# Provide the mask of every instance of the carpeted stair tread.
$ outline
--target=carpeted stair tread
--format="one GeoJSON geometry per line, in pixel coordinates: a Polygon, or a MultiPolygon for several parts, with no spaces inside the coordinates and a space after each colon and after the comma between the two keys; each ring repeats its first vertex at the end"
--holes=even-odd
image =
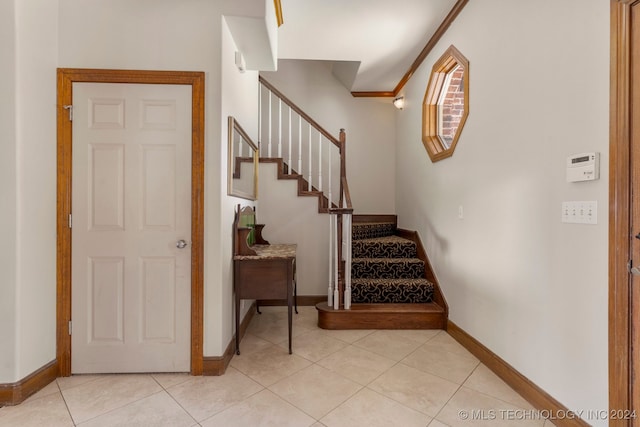
{"type": "Polygon", "coordinates": [[[417,258],[353,258],[352,263],[352,278],[370,278],[393,279],[409,278],[414,279],[424,278],[425,274],[425,269],[424,262],[417,258]]]}
{"type": "Polygon", "coordinates": [[[394,223],[382,222],[361,222],[352,224],[352,240],[359,240],[382,237],[391,236],[395,234],[396,228],[394,223]]]}
{"type": "Polygon", "coordinates": [[[412,241],[395,235],[381,237],[356,240],[352,240],[352,254],[353,258],[415,258],[417,255],[417,245],[412,241]]]}
{"type": "Polygon", "coordinates": [[[352,279],[352,303],[428,303],[433,301],[434,285],[426,279],[380,279],[361,278],[357,279],[352,279]]]}

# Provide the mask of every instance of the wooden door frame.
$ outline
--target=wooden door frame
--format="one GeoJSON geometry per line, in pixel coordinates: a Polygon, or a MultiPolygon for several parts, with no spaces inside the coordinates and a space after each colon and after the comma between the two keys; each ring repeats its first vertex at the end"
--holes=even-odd
{"type": "Polygon", "coordinates": [[[192,85],[192,157],[191,204],[191,352],[190,371],[192,375],[203,375],[203,267],[204,221],[204,90],[205,74],[202,72],[121,70],[58,68],[57,73],[57,258],[56,357],[59,369],[59,376],[71,376],[71,338],[68,325],[71,319],[71,230],[68,225],[68,218],[72,211],[72,123],[69,119],[69,113],[64,107],[72,104],[72,91],[74,82],[148,84],[192,85]]]}
{"type": "MultiPolygon", "coordinates": [[[[611,41],[610,106],[610,123],[609,222],[609,408],[613,410],[632,409],[631,380],[631,324],[630,298],[631,284],[627,264],[631,256],[630,238],[631,180],[631,137],[630,133],[631,107],[630,87],[631,81],[631,6],[639,0],[611,0],[611,41]]],[[[610,426],[627,426],[630,422],[623,420],[610,420],[610,426]]]]}

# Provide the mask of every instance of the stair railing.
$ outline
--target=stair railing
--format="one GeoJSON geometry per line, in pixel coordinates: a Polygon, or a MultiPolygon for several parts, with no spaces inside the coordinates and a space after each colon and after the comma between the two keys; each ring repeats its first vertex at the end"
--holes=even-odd
{"type": "Polygon", "coordinates": [[[267,158],[282,158],[287,168],[286,173],[291,174],[300,174],[306,181],[306,191],[310,192],[315,191],[323,192],[328,200],[328,208],[339,207],[341,166],[343,153],[340,140],[329,133],[307,114],[262,77],[260,77],[259,98],[260,111],[259,116],[259,135],[260,157],[267,158]]]}
{"type": "Polygon", "coordinates": [[[351,309],[351,228],[353,208],[346,177],[346,134],[344,129],[340,130],[339,138],[334,137],[260,75],[259,80],[259,117],[258,121],[260,157],[271,158],[275,157],[282,158],[286,166],[285,174],[300,174],[307,182],[307,191],[322,191],[328,200],[327,210],[330,214],[330,229],[328,305],[337,309],[351,309]]]}

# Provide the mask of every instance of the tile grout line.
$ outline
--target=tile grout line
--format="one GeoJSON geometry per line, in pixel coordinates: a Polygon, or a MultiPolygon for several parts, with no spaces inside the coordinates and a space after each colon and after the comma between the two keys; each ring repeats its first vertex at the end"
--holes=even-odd
{"type": "MultiPolygon", "coordinates": [[[[366,385],[365,387],[369,390],[383,397],[391,400],[404,407],[430,417],[431,419],[427,425],[427,426],[436,419],[430,415],[418,410],[411,408],[403,403],[391,397],[385,395],[368,387],[375,381],[395,367],[401,365],[411,369],[416,369],[402,363],[405,359],[417,351],[421,347],[429,341],[439,334],[437,334],[430,338],[426,341],[393,365],[384,371],[366,385]]],[[[446,406],[446,402],[442,407],[446,406]]],[[[453,382],[448,380],[446,381],[453,382]]],[[[455,395],[455,393],[451,396],[455,395]]]]}
{"type": "MultiPolygon", "coordinates": [[[[476,366],[469,374],[461,384],[460,383],[458,387],[456,390],[451,396],[444,404],[433,418],[435,420],[437,420],[438,415],[445,409],[450,402],[458,393],[462,388],[464,384],[469,378],[479,367],[482,363],[480,362],[476,366]]],[[[443,423],[445,423],[439,420],[438,420],[439,422],[443,423]]]]}
{"type": "MultiPolygon", "coordinates": [[[[322,424],[320,420],[343,405],[357,394],[366,389],[380,396],[390,400],[402,406],[432,418],[426,425],[431,424],[442,411],[460,391],[463,387],[514,406],[519,407],[496,397],[468,387],[464,385],[483,363],[478,362],[461,384],[457,384],[455,391],[438,411],[434,417],[421,411],[412,408],[382,393],[370,388],[373,383],[399,365],[413,369],[417,369],[403,363],[408,357],[414,354],[421,348],[431,342],[442,333],[447,331],[439,331],[435,334],[427,338],[423,343],[421,339],[417,347],[398,360],[393,359],[355,344],[375,333],[375,329],[354,341],[348,341],[333,336],[329,333],[324,333],[325,330],[319,329],[324,336],[330,337],[347,345],[315,361],[301,355],[294,350],[294,355],[311,363],[308,366],[286,375],[269,386],[265,386],[237,368],[232,367],[246,378],[259,385],[261,389],[243,399],[203,420],[204,422],[221,413],[246,401],[262,391],[267,390],[290,405],[308,416],[316,422],[322,424]],[[314,365],[319,368],[325,369],[332,372],[342,378],[350,381],[358,386],[356,391],[342,400],[321,417],[317,418],[308,413],[293,403],[282,397],[271,389],[273,385],[285,380],[314,365]],[[349,349],[356,349],[370,353],[393,362],[390,366],[384,369],[364,385],[320,364],[324,360],[341,351],[349,349]]],[[[169,395],[189,416],[200,427],[202,422],[197,421],[173,396],[168,389],[178,384],[174,384],[169,387],[165,388],[154,375],[150,374],[155,382],[160,386],[161,390],[169,395]]],[[[58,389],[62,396],[74,426],[77,425],[72,416],[59,384],[57,384],[58,389]]],[[[281,347],[280,345],[254,334],[250,334],[274,347],[281,347]]],[[[310,330],[305,324],[295,326],[306,330],[299,335],[315,332],[314,328],[310,330]]],[[[424,372],[450,382],[457,383],[451,380],[429,372],[424,372]]],[[[98,416],[104,415],[127,406],[136,402],[131,402],[125,405],[98,416]]],[[[457,353],[445,350],[448,353],[455,354],[457,353]]],[[[150,396],[146,396],[136,401],[144,399],[150,396]]],[[[184,384],[188,379],[179,384],[184,384]]],[[[409,341],[409,337],[403,337],[409,341]]]]}
{"type": "Polygon", "coordinates": [[[63,392],[56,378],[56,384],[60,392],[60,394],[62,398],[68,413],[74,427],[78,425],[77,424],[72,414],[63,392]]]}
{"type": "MultiPolygon", "coordinates": [[[[325,416],[332,412],[359,393],[363,390],[366,389],[386,399],[388,399],[408,409],[430,417],[430,415],[414,409],[407,406],[403,403],[370,388],[371,384],[395,367],[401,364],[404,359],[416,351],[430,340],[436,337],[437,333],[432,337],[428,338],[425,342],[420,344],[417,348],[413,350],[401,359],[397,361],[390,358],[384,355],[374,352],[369,349],[358,346],[355,344],[376,332],[375,330],[354,342],[351,343],[342,350],[352,347],[356,349],[362,350],[394,362],[391,366],[376,376],[364,385],[355,382],[362,387],[352,395],[347,398],[330,411],[325,416]]],[[[330,370],[331,371],[345,378],[343,375],[330,370]]],[[[326,359],[329,355],[319,361],[326,359]]],[[[353,382],[355,381],[348,379],[353,382]]]]}
{"type": "Polygon", "coordinates": [[[124,408],[128,406],[141,401],[152,396],[162,393],[166,393],[167,392],[163,389],[160,390],[148,395],[140,398],[118,407],[110,409],[109,411],[100,414],[82,421],[82,422],[73,425],[77,426],[83,424],[87,422],[112,413],[116,411],[124,408]]]}
{"type": "MultiPolygon", "coordinates": [[[[402,363],[405,359],[413,354],[430,341],[434,339],[442,332],[440,331],[428,339],[400,360],[395,362],[391,367],[381,373],[371,381],[364,387],[382,397],[389,399],[406,408],[427,416],[431,418],[427,426],[431,424],[436,418],[439,413],[446,407],[449,402],[458,392],[463,386],[463,385],[481,364],[478,360],[478,363],[462,382],[460,385],[451,380],[429,372],[424,372],[425,373],[457,385],[456,391],[451,396],[442,406],[438,411],[434,417],[421,411],[414,409],[395,399],[370,388],[369,386],[378,379],[396,366],[401,365],[411,369],[417,369],[402,363]]],[[[355,346],[357,348],[368,351],[370,350],[355,346]]],[[[383,357],[387,357],[373,352],[372,353],[383,357]]],[[[454,353],[444,350],[448,353],[454,354],[454,353]]]]}
{"type": "Polygon", "coordinates": [[[57,385],[60,394],[68,413],[74,427],[78,425],[77,424],[74,419],[72,415],[69,407],[66,400],[64,395],[56,378],[55,383],[56,381],[56,387],[57,385]]]}
{"type": "MultiPolygon", "coordinates": [[[[154,380],[162,389],[182,410],[199,426],[200,426],[200,422],[194,418],[192,414],[178,402],[172,394],[152,375],[151,375],[154,380]]],[[[190,380],[188,379],[180,383],[172,385],[176,386],[184,383],[190,380]]]]}

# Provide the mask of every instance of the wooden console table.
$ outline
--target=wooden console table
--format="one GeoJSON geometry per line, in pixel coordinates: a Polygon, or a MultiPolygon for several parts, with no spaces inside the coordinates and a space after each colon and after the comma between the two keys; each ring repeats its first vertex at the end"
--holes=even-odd
{"type": "Polygon", "coordinates": [[[240,355],[240,303],[241,299],[270,300],[286,300],[288,307],[288,326],[289,354],[292,354],[292,312],[294,301],[295,278],[296,244],[271,244],[262,238],[261,233],[264,224],[254,224],[255,212],[252,208],[244,208],[237,211],[234,223],[234,259],[235,320],[236,332],[236,354],[240,355]],[[257,243],[250,245],[248,240],[253,240],[257,243]],[[243,223],[251,225],[247,227],[239,225],[243,223]],[[253,237],[249,236],[253,231],[253,237]]]}

